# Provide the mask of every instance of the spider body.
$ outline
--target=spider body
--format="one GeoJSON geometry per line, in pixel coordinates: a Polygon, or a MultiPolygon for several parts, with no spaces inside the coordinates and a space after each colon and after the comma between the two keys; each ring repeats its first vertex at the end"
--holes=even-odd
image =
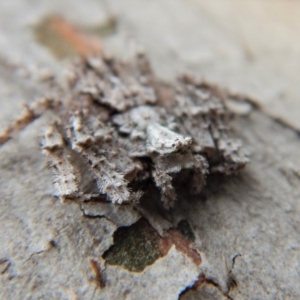
{"type": "Polygon", "coordinates": [[[161,193],[161,200],[166,208],[172,207],[177,198],[173,183],[173,178],[180,175],[184,169],[191,173],[190,188],[192,192],[199,193],[206,182],[206,174],[214,172],[229,174],[236,173],[249,161],[241,149],[241,143],[230,138],[229,115],[221,95],[216,89],[189,76],[182,76],[170,90],[170,100],[174,105],[169,109],[157,104],[167,100],[161,98],[159,83],[155,79],[145,55],[139,53],[125,62],[117,59],[95,57],[86,59],[75,65],[66,94],[71,101],[65,104],[60,122],[51,125],[46,131],[43,141],[43,152],[49,156],[53,170],[56,195],[63,199],[71,197],[100,195],[115,204],[132,203],[137,202],[142,193],[139,189],[133,191],[131,187],[132,183],[140,183],[151,178],[161,193]]]}

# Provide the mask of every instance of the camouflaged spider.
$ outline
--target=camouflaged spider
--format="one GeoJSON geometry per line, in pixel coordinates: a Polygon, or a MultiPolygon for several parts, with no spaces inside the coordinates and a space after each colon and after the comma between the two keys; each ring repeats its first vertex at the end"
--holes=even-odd
{"type": "Polygon", "coordinates": [[[111,57],[89,57],[74,64],[65,97],[61,114],[61,121],[50,126],[45,133],[42,145],[43,152],[48,155],[55,176],[54,183],[57,195],[62,199],[82,196],[89,197],[96,195],[105,196],[107,200],[117,204],[137,202],[142,190],[129,188],[134,183],[141,183],[151,178],[161,193],[161,200],[166,208],[173,207],[177,197],[173,184],[173,176],[180,176],[182,170],[188,170],[191,174],[191,183],[189,187],[193,193],[199,193],[205,184],[207,174],[215,172],[227,174],[235,173],[245,165],[248,160],[241,147],[241,143],[230,138],[229,121],[229,114],[224,103],[223,96],[218,89],[186,75],[179,78],[174,86],[169,89],[168,99],[174,106],[167,109],[159,104],[164,100],[160,91],[161,86],[155,79],[145,55],[139,52],[125,62],[111,57]]]}

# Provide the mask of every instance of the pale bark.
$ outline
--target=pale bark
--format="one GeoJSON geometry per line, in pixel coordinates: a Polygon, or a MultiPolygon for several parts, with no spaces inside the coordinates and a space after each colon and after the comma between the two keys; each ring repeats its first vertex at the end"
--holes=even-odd
{"type": "Polygon", "coordinates": [[[1,127],[8,126],[22,111],[21,102],[30,102],[43,95],[43,86],[36,78],[26,77],[26,73],[43,75],[36,63],[49,69],[59,76],[65,67],[65,62],[55,58],[49,49],[35,41],[32,26],[48,14],[56,11],[83,26],[96,26],[113,13],[118,21],[118,32],[103,38],[103,43],[113,51],[121,53],[129,46],[129,36],[144,45],[158,77],[164,80],[173,79],[178,71],[189,70],[219,85],[254,97],[261,108],[252,107],[250,112],[240,105],[234,109],[246,114],[238,115],[234,123],[235,133],[251,151],[251,162],[241,174],[229,178],[209,177],[207,186],[201,196],[195,198],[182,191],[177,206],[169,212],[156,209],[155,199],[160,197],[155,191],[139,208],[117,208],[107,203],[86,203],[81,205],[75,201],[62,204],[53,196],[52,176],[39,147],[41,129],[54,117],[49,111],[35,120],[0,148],[0,299],[159,299],[278,299],[296,299],[300,298],[299,230],[300,196],[299,119],[299,77],[298,57],[300,46],[298,36],[300,11],[298,2],[275,1],[216,1],[209,3],[203,0],[175,1],[159,0],[147,1],[135,0],[102,2],[93,0],[77,2],[71,1],[36,1],[14,0],[0,3],[0,75],[1,127]],[[17,60],[22,63],[14,69],[6,63],[17,60]],[[274,117],[292,126],[285,126],[274,117]]]}

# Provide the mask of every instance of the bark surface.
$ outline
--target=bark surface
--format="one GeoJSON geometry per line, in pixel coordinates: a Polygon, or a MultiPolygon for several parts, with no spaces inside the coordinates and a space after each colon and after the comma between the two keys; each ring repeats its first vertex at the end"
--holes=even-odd
{"type": "MultiPolygon", "coordinates": [[[[49,70],[59,77],[67,62],[61,57],[67,57],[73,52],[66,46],[63,51],[52,45],[56,35],[41,39],[39,34],[45,35],[45,28],[41,25],[47,16],[57,13],[91,32],[101,36],[103,44],[117,53],[121,53],[129,46],[132,38],[144,45],[158,77],[166,81],[175,77],[177,72],[187,70],[233,91],[249,95],[259,106],[234,103],[232,108],[238,113],[234,126],[236,134],[251,151],[251,162],[241,174],[227,178],[214,176],[208,179],[208,184],[200,196],[194,197],[180,187],[178,204],[168,213],[157,206],[159,195],[155,190],[139,207],[117,207],[108,203],[70,201],[62,205],[53,195],[52,174],[40,149],[41,129],[54,117],[50,111],[36,117],[21,131],[12,133],[12,138],[0,147],[0,299],[250,299],[296,299],[300,298],[299,229],[300,197],[299,119],[299,62],[297,58],[300,48],[297,32],[299,28],[299,2],[269,1],[242,2],[234,0],[208,2],[203,0],[175,1],[159,0],[147,1],[133,0],[104,2],[92,0],[78,2],[57,0],[45,3],[38,1],[13,0],[0,2],[0,75],[1,127],[5,128],[23,113],[22,102],[29,103],[44,95],[43,79],[49,76],[49,70]]],[[[79,41],[73,39],[72,50],[79,41]]]]}

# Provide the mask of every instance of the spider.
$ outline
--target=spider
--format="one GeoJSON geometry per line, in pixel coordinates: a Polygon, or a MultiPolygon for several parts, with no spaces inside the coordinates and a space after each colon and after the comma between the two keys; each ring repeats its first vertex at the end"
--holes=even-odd
{"type": "Polygon", "coordinates": [[[175,205],[177,197],[173,182],[174,178],[182,176],[184,169],[190,173],[189,188],[193,193],[200,193],[208,174],[218,172],[228,175],[238,172],[249,161],[240,141],[230,138],[231,131],[229,127],[230,115],[224,101],[224,94],[216,88],[189,75],[181,75],[169,89],[167,97],[161,92],[162,87],[153,74],[146,56],[143,52],[138,52],[126,60],[117,59],[111,56],[94,56],[81,59],[74,64],[69,76],[69,83],[63,94],[62,105],[60,109],[60,121],[51,124],[45,131],[42,143],[42,150],[49,158],[54,175],[55,194],[63,200],[68,198],[101,196],[115,204],[136,203],[142,195],[142,188],[137,188],[150,179],[160,191],[162,204],[168,209],[175,205]],[[167,101],[172,104],[167,107],[160,104],[167,101]]]}

